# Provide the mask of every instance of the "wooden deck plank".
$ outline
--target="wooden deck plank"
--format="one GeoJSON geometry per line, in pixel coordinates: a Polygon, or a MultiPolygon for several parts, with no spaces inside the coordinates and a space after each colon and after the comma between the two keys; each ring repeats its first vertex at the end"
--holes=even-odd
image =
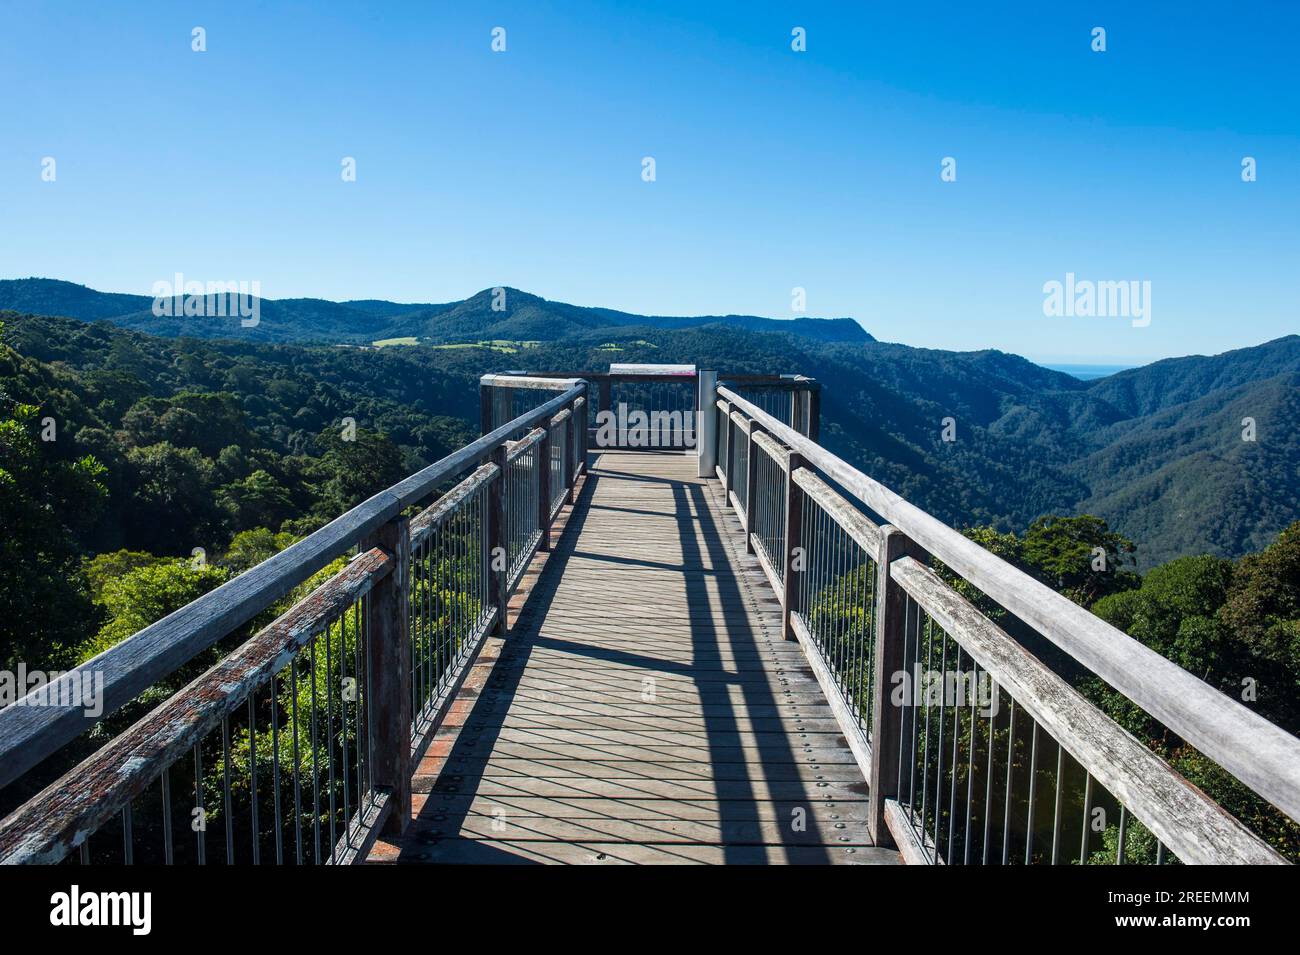
{"type": "Polygon", "coordinates": [[[511,600],[514,620],[508,637],[487,641],[472,677],[417,763],[412,824],[403,838],[376,844],[371,862],[628,864],[893,863],[898,853],[871,846],[867,833],[867,787],[842,732],[797,644],[781,639],[779,604],[755,558],[744,553],[742,531],[715,483],[695,477],[695,457],[671,453],[606,452],[596,457],[550,555],[538,559],[523,580],[528,595],[511,600]]]}

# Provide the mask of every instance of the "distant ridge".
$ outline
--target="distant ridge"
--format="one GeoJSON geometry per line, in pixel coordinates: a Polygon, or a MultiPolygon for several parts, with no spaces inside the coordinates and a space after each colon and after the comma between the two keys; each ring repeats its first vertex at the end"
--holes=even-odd
{"type": "Polygon", "coordinates": [[[120,327],[166,337],[231,338],[268,342],[368,344],[377,340],[412,337],[437,344],[493,340],[558,340],[599,330],[636,328],[681,329],[718,326],[791,334],[821,342],[867,342],[875,340],[850,318],[821,319],[813,318],[777,319],[745,315],[705,316],[648,316],[550,301],[506,286],[502,308],[493,308],[499,301],[494,289],[485,289],[464,300],[442,304],[406,304],[380,300],[357,300],[339,303],[316,298],[262,299],[257,327],[241,327],[238,317],[154,316],[151,296],[102,292],[67,281],[42,278],[0,280],[0,309],[88,321],[107,320],[120,327]]]}

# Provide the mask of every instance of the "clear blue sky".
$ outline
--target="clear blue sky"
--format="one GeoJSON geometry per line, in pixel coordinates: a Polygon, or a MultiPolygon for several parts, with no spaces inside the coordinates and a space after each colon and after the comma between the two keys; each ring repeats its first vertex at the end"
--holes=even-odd
{"type": "Polygon", "coordinates": [[[995,347],[1050,361],[1136,360],[1244,346],[1300,330],[1300,84],[1298,3],[759,4],[526,2],[481,4],[0,2],[0,277],[48,276],[137,293],[179,270],[191,278],[260,280],[264,295],[445,301],[506,283],[555,299],[654,314],[749,313],[789,318],[791,288],[806,288],[809,315],[854,317],[881,339],[956,349],[995,347]],[[1152,324],[1135,329],[1127,319],[1044,318],[1042,284],[1072,271],[1083,279],[1152,281],[1152,324]],[[357,182],[340,181],[341,157],[357,158],[357,182]],[[1242,183],[1239,163],[1256,156],[1259,181],[1242,183]],[[940,182],[942,157],[957,158],[957,182],[940,182]],[[1108,52],[1090,51],[1092,27],[1106,27],[1108,52]],[[192,27],[206,27],[208,52],[191,52],[192,27]],[[792,27],[806,27],[808,52],[790,50],[792,27]],[[507,52],[490,51],[492,27],[506,27],[507,52]],[[656,157],[657,182],[641,181],[641,157],[656,157]],[[42,157],[56,157],[57,181],[41,182],[42,157]]]}

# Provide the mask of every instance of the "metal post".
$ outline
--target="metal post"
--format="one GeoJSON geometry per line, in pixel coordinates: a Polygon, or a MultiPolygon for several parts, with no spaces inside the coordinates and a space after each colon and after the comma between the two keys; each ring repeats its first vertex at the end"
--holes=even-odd
{"type": "Polygon", "coordinates": [[[699,371],[698,376],[697,402],[694,431],[697,448],[697,477],[710,478],[715,476],[716,459],[717,399],[717,371],[699,371]]]}
{"type": "Polygon", "coordinates": [[[374,532],[362,545],[363,552],[377,546],[393,555],[396,562],[391,573],[375,584],[369,595],[369,612],[366,617],[366,649],[370,695],[367,701],[372,782],[375,787],[389,791],[393,806],[384,826],[384,834],[397,835],[404,831],[411,818],[411,770],[410,763],[412,720],[411,678],[412,654],[408,625],[410,578],[411,574],[409,524],[407,518],[399,516],[374,532]]]}
{"type": "Polygon", "coordinates": [[[881,527],[881,544],[876,556],[877,568],[874,671],[872,708],[871,759],[869,786],[868,827],[874,844],[890,847],[894,842],[885,822],[885,801],[897,796],[903,708],[891,704],[890,697],[895,682],[893,676],[906,668],[905,653],[907,594],[890,576],[889,567],[894,560],[909,555],[925,560],[925,552],[891,524],[881,527]]]}
{"type": "Polygon", "coordinates": [[[488,484],[488,515],[487,544],[488,548],[490,592],[497,604],[498,611],[493,632],[504,637],[508,630],[508,580],[506,526],[506,483],[507,477],[506,448],[503,444],[492,453],[491,460],[498,468],[497,478],[488,484]]]}
{"type": "Polygon", "coordinates": [[[783,571],[782,629],[786,640],[797,640],[791,624],[791,616],[799,610],[798,603],[799,595],[798,580],[804,569],[806,559],[802,543],[802,517],[803,493],[794,480],[795,471],[802,466],[802,457],[791,450],[787,455],[787,465],[785,479],[785,516],[784,529],[785,551],[783,571]]]}

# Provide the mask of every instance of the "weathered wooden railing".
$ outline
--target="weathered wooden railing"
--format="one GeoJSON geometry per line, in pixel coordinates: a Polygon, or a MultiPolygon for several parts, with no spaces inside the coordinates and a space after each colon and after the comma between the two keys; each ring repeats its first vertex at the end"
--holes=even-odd
{"type": "MultiPolygon", "coordinates": [[[[550,523],[571,494],[586,459],[577,421],[586,414],[584,382],[548,381],[549,395],[538,406],[364,503],[302,541],[86,663],[62,679],[79,680],[84,673],[104,673],[104,717],[255,616],[331,562],[356,552],[344,567],[234,652],[0,822],[0,862],[57,862],[75,851],[83,861],[350,863],[361,859],[379,831],[399,830],[410,817],[411,752],[435,728],[482,638],[505,627],[507,602],[535,550],[548,546],[550,523]],[[464,478],[411,520],[405,512],[464,474],[464,478]],[[157,855],[140,859],[137,847],[157,855]]],[[[7,783],[94,724],[83,710],[51,704],[60,697],[54,686],[0,712],[0,768],[7,783]]]]}
{"type": "MultiPolygon", "coordinates": [[[[692,374],[700,473],[718,477],[752,551],[780,599],[786,635],[800,643],[869,782],[871,835],[897,844],[910,862],[955,863],[1146,861],[1144,841],[1154,862],[1280,862],[1282,857],[1089,702],[945,581],[936,568],[955,574],[1091,671],[1293,819],[1300,818],[1300,742],[889,491],[817,444],[818,391],[809,379],[755,376],[718,385],[715,372],[692,374]]],[[[95,671],[104,675],[103,717],[240,627],[337,559],[354,554],[349,563],[231,654],[0,823],[1,861],[136,861],[145,846],[162,861],[341,863],[362,858],[376,834],[408,820],[411,750],[435,728],[482,639],[505,628],[507,603],[535,551],[550,547],[550,524],[573,493],[588,452],[590,385],[576,378],[512,375],[482,381],[484,437],[369,500],[297,544],[64,676],[70,684],[95,671]],[[457,479],[456,484],[408,521],[408,512],[457,479]]],[[[55,684],[0,712],[0,785],[11,781],[94,723],[55,684]]],[[[601,407],[608,412],[618,376],[604,376],[601,407]]],[[[684,400],[646,398],[675,408],[684,400]]]]}
{"type": "Polygon", "coordinates": [[[800,642],[869,781],[872,834],[881,842],[895,841],[908,861],[957,864],[1141,861],[1137,838],[1154,843],[1149,862],[1274,863],[1286,860],[1061,679],[942,579],[931,564],[936,560],[1087,668],[1293,819],[1300,819],[1300,741],[953,530],[822,448],[816,441],[726,385],[700,399],[716,410],[713,446],[701,449],[781,603],[788,636],[800,642]]]}

